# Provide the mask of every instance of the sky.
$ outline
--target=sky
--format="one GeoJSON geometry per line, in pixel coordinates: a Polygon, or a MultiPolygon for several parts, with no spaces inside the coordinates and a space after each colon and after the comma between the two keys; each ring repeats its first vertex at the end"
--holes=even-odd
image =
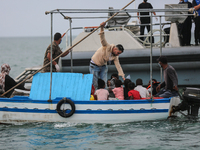
{"type": "MultiPolygon", "coordinates": [[[[108,7],[112,7],[115,9],[120,9],[127,5],[132,0],[99,0],[101,1],[93,0],[0,0],[1,4],[0,7],[0,37],[21,37],[44,36],[51,36],[51,15],[45,15],[45,11],[48,11],[58,9],[108,9],[108,7]]],[[[60,14],[53,14],[53,33],[57,32],[64,33],[69,27],[69,21],[64,19],[60,14]]],[[[72,22],[72,27],[91,26],[98,26],[101,22],[107,20],[105,19],[91,20],[75,19],[72,22]]],[[[155,9],[163,9],[165,3],[172,4],[177,4],[180,0],[166,0],[168,1],[160,0],[148,0],[152,4],[155,9]]],[[[134,0],[136,1],[126,8],[131,9],[137,8],[138,4],[144,0],[134,0]]],[[[82,14],[65,14],[68,16],[79,16],[82,14]]],[[[108,16],[105,13],[104,16],[108,16]]],[[[92,13],[88,15],[93,15],[92,13]]]]}

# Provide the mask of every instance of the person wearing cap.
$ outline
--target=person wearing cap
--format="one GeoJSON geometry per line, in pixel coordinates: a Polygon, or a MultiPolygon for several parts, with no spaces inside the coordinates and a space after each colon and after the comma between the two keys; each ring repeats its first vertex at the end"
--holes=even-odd
{"type": "MultiPolygon", "coordinates": [[[[52,60],[61,54],[62,54],[61,57],[63,57],[67,55],[70,51],[68,51],[65,53],[62,52],[59,46],[60,42],[61,44],[62,38],[62,37],[60,33],[55,33],[54,37],[54,41],[52,43],[52,60]]],[[[50,62],[51,61],[50,57],[51,59],[51,43],[47,48],[45,53],[43,65],[44,66],[50,62]]],[[[56,59],[56,60],[52,62],[52,72],[59,72],[60,70],[58,63],[59,59],[60,58],[56,59]]],[[[43,68],[43,72],[50,72],[50,64],[48,65],[47,66],[43,68]]]]}
{"type": "MultiPolygon", "coordinates": [[[[142,26],[140,26],[140,35],[144,35],[144,30],[146,26],[148,32],[150,32],[150,25],[142,25],[145,24],[150,24],[150,17],[146,17],[147,16],[149,16],[149,12],[137,12],[137,14],[139,22],[142,26]],[[140,13],[140,18],[139,16],[140,13]],[[144,16],[145,16],[145,17],[141,17],[144,16]]],[[[143,2],[139,4],[138,9],[153,9],[153,5],[152,7],[151,3],[148,3],[147,0],[143,0],[143,2]]],[[[152,38],[152,42],[154,43],[154,38],[152,38]]],[[[142,37],[139,39],[144,40],[144,38],[142,37]]],[[[153,12],[154,15],[157,15],[155,14],[157,13],[153,12]]],[[[157,18],[156,16],[156,20],[158,20],[157,18]]]]}
{"type": "Polygon", "coordinates": [[[158,65],[163,68],[164,72],[163,70],[164,78],[164,82],[162,82],[162,83],[158,85],[156,89],[158,93],[154,96],[157,97],[162,97],[166,98],[176,96],[178,96],[178,77],[175,69],[170,65],[168,65],[168,62],[166,57],[165,56],[161,56],[156,60],[158,61],[158,65]],[[161,89],[162,88],[164,89],[161,89]]]}
{"type": "Polygon", "coordinates": [[[116,45],[107,43],[104,32],[104,27],[106,24],[107,23],[103,22],[99,25],[101,26],[101,30],[99,34],[100,36],[100,40],[102,45],[94,54],[91,59],[89,69],[90,73],[93,74],[93,84],[96,90],[98,88],[98,84],[97,82],[99,78],[103,80],[105,81],[103,82],[107,82],[107,73],[108,69],[107,66],[107,62],[115,61],[114,62],[114,63],[118,72],[119,77],[120,75],[125,81],[125,75],[123,71],[119,62],[119,57],[118,57],[124,50],[123,46],[120,44],[116,45]]]}

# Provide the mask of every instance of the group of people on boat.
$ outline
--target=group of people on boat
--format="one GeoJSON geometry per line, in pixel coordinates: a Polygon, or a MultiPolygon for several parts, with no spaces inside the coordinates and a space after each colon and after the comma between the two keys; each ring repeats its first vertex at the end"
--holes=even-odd
{"type": "MultiPolygon", "coordinates": [[[[187,0],[180,0],[179,4],[187,4],[189,9],[191,10],[187,13],[190,14],[183,23],[178,23],[178,29],[180,37],[180,41],[182,46],[190,46],[191,44],[191,38],[192,20],[193,20],[195,24],[194,37],[195,41],[194,41],[196,46],[198,46],[200,43],[200,0],[192,0],[192,3],[187,0]],[[194,17],[190,15],[193,14],[194,10],[194,9],[198,12],[199,16],[194,17]]],[[[140,35],[144,35],[144,30],[146,26],[148,32],[150,32],[150,21],[149,12],[138,12],[137,14],[140,25],[141,23],[140,30],[140,35]]],[[[143,2],[139,4],[138,9],[153,9],[153,8],[152,4],[147,2],[147,0],[143,0],[143,2]]],[[[152,43],[154,43],[154,39],[152,36],[152,43]]],[[[145,38],[143,37],[139,38],[142,40],[145,38]]],[[[155,14],[157,13],[153,12],[154,15],[157,15],[155,14]]],[[[156,16],[156,20],[158,20],[157,18],[156,16]]]]}
{"type": "Polygon", "coordinates": [[[110,79],[107,80],[107,89],[105,89],[105,81],[99,78],[98,81],[98,88],[95,92],[91,92],[93,98],[97,100],[132,100],[145,99],[150,98],[151,94],[155,97],[161,97],[166,98],[171,97],[178,96],[178,77],[176,72],[174,68],[170,65],[168,65],[167,58],[164,56],[162,56],[158,58],[158,62],[159,66],[163,68],[164,72],[164,82],[163,82],[159,84],[156,79],[152,79],[152,84],[150,82],[151,80],[149,81],[149,85],[147,88],[143,87],[143,83],[142,79],[138,78],[136,81],[136,85],[135,87],[135,83],[131,81],[131,79],[126,78],[122,84],[122,82],[119,78],[118,74],[112,74],[110,79]]]}
{"type": "MultiPolygon", "coordinates": [[[[135,99],[146,98],[149,96],[148,94],[144,97],[140,90],[145,91],[148,89],[142,87],[142,82],[141,78],[136,81],[137,88],[133,82],[127,82],[131,80],[125,79],[125,75],[119,61],[119,55],[123,53],[125,48],[120,44],[116,45],[112,44],[109,44],[106,40],[104,32],[104,26],[107,24],[103,21],[100,25],[100,31],[99,36],[100,34],[101,47],[95,52],[90,61],[89,70],[92,75],[93,73],[93,84],[95,91],[94,95],[96,99],[113,99],[111,98],[120,99],[135,99]],[[109,62],[114,61],[118,74],[112,76],[110,80],[107,80],[107,71],[108,73],[107,63],[111,63],[109,62]],[[124,89],[122,86],[122,81],[118,79],[120,75],[124,82],[124,89]],[[109,90],[103,90],[106,86],[105,84],[106,82],[109,90]],[[111,82],[115,81],[112,85],[115,88],[111,88],[111,86],[111,82]],[[135,90],[135,88],[139,90],[135,90]]],[[[167,59],[164,55],[158,58],[158,63],[164,70],[164,82],[159,85],[156,89],[158,93],[153,96],[164,97],[168,97],[177,96],[178,88],[178,78],[175,70],[172,66],[168,65],[167,59]],[[161,91],[160,89],[164,87],[161,91]]],[[[58,55],[58,54],[62,54],[60,49],[58,45],[60,44],[62,38],[60,33],[56,33],[54,36],[54,41],[52,45],[52,56],[54,60],[58,55]]],[[[51,53],[50,49],[51,45],[49,45],[46,51],[44,59],[43,72],[50,72],[50,53],[51,53]]],[[[52,64],[54,69],[51,70],[54,72],[59,70],[57,66],[58,58],[56,62],[55,59],[52,64]]],[[[70,52],[67,52],[62,55],[63,56],[67,55],[70,52]]]]}
{"type": "Polygon", "coordinates": [[[200,0],[193,0],[192,3],[187,0],[180,0],[179,4],[187,4],[188,8],[190,8],[190,11],[187,13],[190,14],[183,23],[179,23],[178,25],[181,39],[181,45],[184,46],[190,46],[191,44],[191,32],[192,26],[192,22],[193,20],[195,24],[194,37],[195,41],[194,41],[196,46],[198,46],[200,43],[200,16],[199,16],[194,17],[190,15],[193,14],[194,8],[198,13],[200,15],[200,0]]]}

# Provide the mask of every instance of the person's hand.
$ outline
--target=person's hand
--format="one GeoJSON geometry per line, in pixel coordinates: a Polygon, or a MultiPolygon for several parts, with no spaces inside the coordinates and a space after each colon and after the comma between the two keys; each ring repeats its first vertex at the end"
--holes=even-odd
{"type": "Polygon", "coordinates": [[[156,88],[156,91],[159,92],[160,90],[160,86],[159,84],[156,88]]]}
{"type": "Polygon", "coordinates": [[[125,80],[124,76],[122,79],[125,80]]]}
{"type": "Polygon", "coordinates": [[[176,86],[175,86],[172,88],[176,91],[178,91],[178,87],[176,86]]]}
{"type": "Polygon", "coordinates": [[[100,24],[101,28],[104,28],[106,24],[107,23],[103,22],[100,24]]]}
{"type": "Polygon", "coordinates": [[[140,25],[141,23],[140,19],[139,18],[138,21],[140,25]]]}
{"type": "Polygon", "coordinates": [[[55,66],[57,72],[61,71],[60,70],[59,65],[57,63],[55,66]]]}
{"type": "Polygon", "coordinates": [[[191,8],[187,11],[190,12],[192,14],[194,12],[194,8],[191,8]]]}

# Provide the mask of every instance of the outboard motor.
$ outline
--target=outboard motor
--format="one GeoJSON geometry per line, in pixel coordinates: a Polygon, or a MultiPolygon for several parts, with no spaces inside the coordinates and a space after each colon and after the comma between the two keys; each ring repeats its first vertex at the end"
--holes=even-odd
{"type": "Polygon", "coordinates": [[[200,89],[198,88],[193,88],[187,87],[184,91],[182,95],[182,96],[179,97],[183,100],[182,101],[178,106],[172,106],[171,113],[174,113],[178,111],[183,111],[187,110],[188,114],[188,116],[197,117],[198,117],[199,110],[200,104],[200,89]]]}

